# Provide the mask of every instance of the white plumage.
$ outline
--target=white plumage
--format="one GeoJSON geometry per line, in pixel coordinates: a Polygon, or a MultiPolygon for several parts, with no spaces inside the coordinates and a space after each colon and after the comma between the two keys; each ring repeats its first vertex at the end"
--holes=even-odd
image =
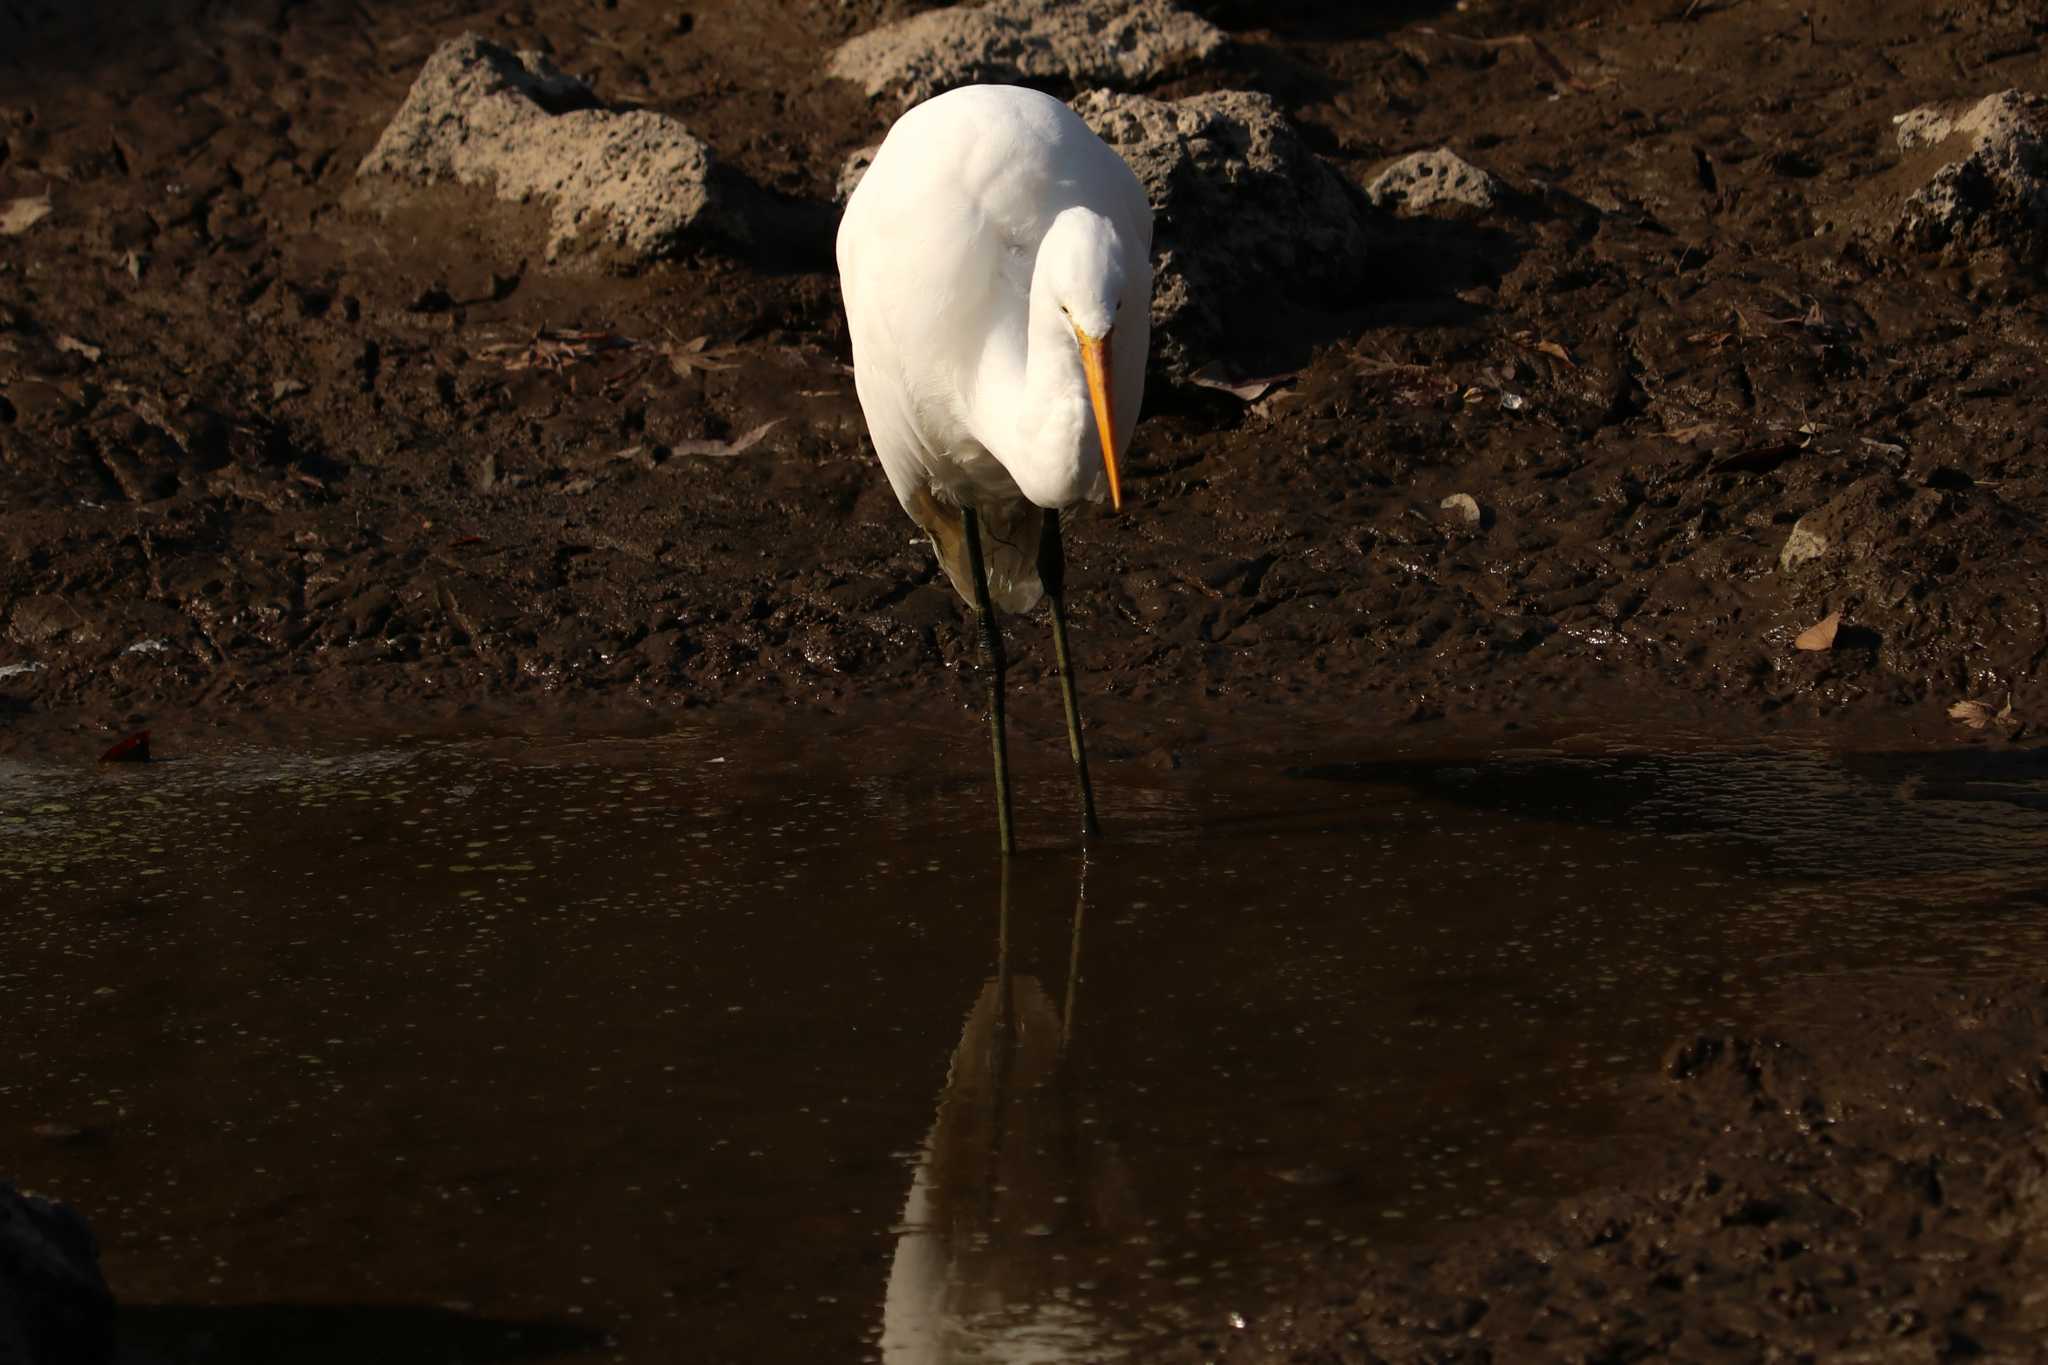
{"type": "Polygon", "coordinates": [[[1038,565],[1042,511],[1121,495],[1115,463],[1138,418],[1149,338],[1151,214],[1143,188],[1124,161],[1060,101],[1018,86],[970,86],[935,97],[899,118],[848,203],[836,243],[860,401],[887,477],[904,509],[927,533],[957,590],[974,602],[960,508],[978,512],[992,601],[1007,610],[1028,611],[1042,596],[1038,565]],[[1101,371],[1093,386],[1087,371],[1091,358],[1101,371]]]}

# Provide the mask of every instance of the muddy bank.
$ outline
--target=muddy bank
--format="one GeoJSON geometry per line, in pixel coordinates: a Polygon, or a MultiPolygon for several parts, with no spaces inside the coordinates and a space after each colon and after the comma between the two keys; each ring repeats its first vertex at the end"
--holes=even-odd
{"type": "MultiPolygon", "coordinates": [[[[968,705],[973,638],[871,462],[852,395],[828,249],[833,187],[847,152],[873,142],[896,107],[826,73],[831,50],[896,7],[620,4],[564,18],[522,8],[203,5],[131,46],[118,4],[70,19],[9,5],[0,202],[48,201],[0,250],[0,727],[10,743],[57,718],[351,708],[370,715],[490,703],[628,710],[748,701],[830,707],[968,705]],[[764,229],[622,277],[548,268],[544,216],[464,189],[381,203],[354,176],[434,46],[464,29],[548,52],[610,102],[672,114],[705,143],[764,229]]],[[[1894,114],[2048,82],[2036,28],[2005,6],[1964,4],[1944,27],[1847,0],[1798,23],[1766,6],[1411,7],[1385,20],[1204,5],[1231,41],[1151,96],[1240,87],[1271,94],[1326,161],[1361,190],[1402,155],[1447,145],[1502,186],[1493,203],[1374,217],[1368,282],[1348,295],[1273,288],[1273,309],[1238,328],[1240,369],[1297,377],[1255,403],[1205,389],[1162,390],[1137,439],[1131,515],[1078,519],[1075,630],[1096,693],[1142,705],[1299,708],[1371,731],[1430,724],[1453,736],[1613,698],[1642,718],[1694,711],[1744,726],[1787,715],[1850,735],[1964,736],[1945,716],[1958,700],[2012,709],[1994,735],[2037,717],[2047,638],[2036,272],[2028,241],[1995,234],[1922,250],[1883,231],[1906,186],[1894,114]],[[1832,649],[1800,651],[1794,637],[1839,611],[1832,649]],[[1788,563],[1783,550],[1802,524],[1828,548],[1788,563]]],[[[1014,631],[1022,682],[1047,667],[1038,628],[1014,631]]]]}
{"type": "Polygon", "coordinates": [[[1424,1252],[1323,1269],[1328,1284],[1294,1313],[1231,1344],[1228,1359],[1296,1362],[1577,1360],[2036,1359],[2047,1326],[2037,1288],[2048,1268],[2037,1234],[2048,1189],[2042,1118],[2048,1087],[2042,1064],[2048,997],[2036,979],[1957,988],[1887,975],[1854,981],[1854,1001],[1792,1002],[1777,1032],[1746,1037],[1704,1035],[1675,1045],[1655,1086],[1644,1085],[1642,1141],[1616,1153],[1616,1178],[1598,1192],[1467,1226],[1424,1252]]]}

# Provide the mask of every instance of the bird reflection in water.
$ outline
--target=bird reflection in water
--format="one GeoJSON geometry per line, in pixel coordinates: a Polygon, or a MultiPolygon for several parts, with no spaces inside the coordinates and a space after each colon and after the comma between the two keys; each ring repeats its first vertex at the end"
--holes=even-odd
{"type": "Polygon", "coordinates": [[[1091,1272],[1109,1248],[1139,1229],[1128,1173],[1119,1154],[1089,1120],[1070,1064],[1086,903],[1086,862],[1082,864],[1069,940],[1065,983],[1057,1004],[1038,977],[1011,970],[1011,878],[1008,858],[1002,860],[995,972],[969,1010],[904,1207],[885,1298],[881,1347],[884,1362],[1076,1362],[1120,1359],[1091,1301],[1091,1272]]]}

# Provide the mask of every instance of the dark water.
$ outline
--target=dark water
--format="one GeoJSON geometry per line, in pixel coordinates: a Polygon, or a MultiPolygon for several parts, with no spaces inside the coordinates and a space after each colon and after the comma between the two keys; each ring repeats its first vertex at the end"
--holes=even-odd
{"type": "Polygon", "coordinates": [[[980,785],[900,757],[948,736],[874,736],[898,760],[880,777],[792,745],[706,733],[636,743],[420,742],[315,755],[254,751],[95,772],[0,766],[1,1173],[79,1205],[99,1229],[135,1356],[179,1360],[1113,1360],[1229,1333],[1340,1244],[1375,1245],[1588,1178],[1640,1133],[1621,1099],[1678,1033],[1733,1023],[1815,977],[2048,962],[2048,767],[2026,755],[1848,759],[1798,753],[1635,758],[1525,753],[1478,765],[1356,764],[1293,771],[1104,772],[1112,835],[1084,857],[1071,841],[1061,775],[1038,773],[1021,791],[1026,854],[1000,873],[980,785]]]}

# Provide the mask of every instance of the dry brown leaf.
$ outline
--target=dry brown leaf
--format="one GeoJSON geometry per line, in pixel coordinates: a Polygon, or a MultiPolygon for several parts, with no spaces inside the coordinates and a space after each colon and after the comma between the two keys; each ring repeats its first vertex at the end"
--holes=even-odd
{"type": "Polygon", "coordinates": [[[59,351],[78,354],[89,362],[97,362],[103,353],[101,348],[70,335],[59,335],[54,343],[59,351]]]}
{"type": "Polygon", "coordinates": [[[1815,652],[1831,650],[1838,633],[1842,614],[1838,609],[1798,635],[1794,642],[1796,649],[1815,652]]]}
{"type": "Polygon", "coordinates": [[[1668,430],[1664,434],[1668,439],[1679,442],[1690,442],[1705,436],[1717,435],[1720,429],[1717,425],[1709,423],[1701,423],[1668,430]]]}
{"type": "Polygon", "coordinates": [[[1984,729],[1994,718],[1994,714],[1988,703],[1971,700],[1955,702],[1948,710],[1948,715],[1953,719],[1973,729],[1984,729]]]}
{"type": "Polygon", "coordinates": [[[1210,362],[1188,376],[1190,382],[1198,386],[1230,393],[1246,402],[1254,402],[1279,385],[1290,382],[1294,377],[1292,373],[1255,377],[1240,377],[1220,362],[1210,362]]]}
{"type": "Polygon", "coordinates": [[[1536,338],[1532,332],[1522,332],[1512,338],[1516,343],[1534,351],[1549,355],[1571,368],[1578,368],[1577,363],[1564,345],[1552,340],[1536,338]]]}
{"type": "Polygon", "coordinates": [[[530,341],[492,344],[481,348],[481,353],[496,358],[506,370],[547,369],[562,373],[572,365],[606,351],[631,349],[637,344],[628,338],[601,331],[569,331],[542,329],[530,341]]]}
{"type": "Polygon", "coordinates": [[[0,207],[0,235],[19,235],[51,213],[52,207],[48,195],[17,198],[0,207]]]}
{"type": "Polygon", "coordinates": [[[1953,704],[1947,712],[1951,718],[1973,729],[1995,728],[2015,735],[2022,727],[2022,723],[2015,713],[2009,696],[2001,710],[1993,712],[1988,702],[1965,700],[1953,704]]]}
{"type": "Polygon", "coordinates": [[[780,424],[783,419],[773,419],[729,441],[709,440],[685,440],[674,443],[671,447],[672,454],[723,458],[738,455],[760,442],[772,428],[780,424]]]}
{"type": "Polygon", "coordinates": [[[1484,39],[1444,32],[1428,27],[1419,26],[1413,31],[1485,50],[1498,50],[1518,46],[1528,48],[1543,66],[1549,69],[1562,86],[1578,93],[1590,93],[1600,88],[1577,77],[1546,45],[1529,33],[1484,39]]]}
{"type": "Polygon", "coordinates": [[[730,347],[707,349],[708,337],[699,336],[686,341],[665,343],[659,348],[679,376],[687,378],[692,371],[716,371],[736,368],[736,364],[722,357],[737,353],[730,347]]]}

